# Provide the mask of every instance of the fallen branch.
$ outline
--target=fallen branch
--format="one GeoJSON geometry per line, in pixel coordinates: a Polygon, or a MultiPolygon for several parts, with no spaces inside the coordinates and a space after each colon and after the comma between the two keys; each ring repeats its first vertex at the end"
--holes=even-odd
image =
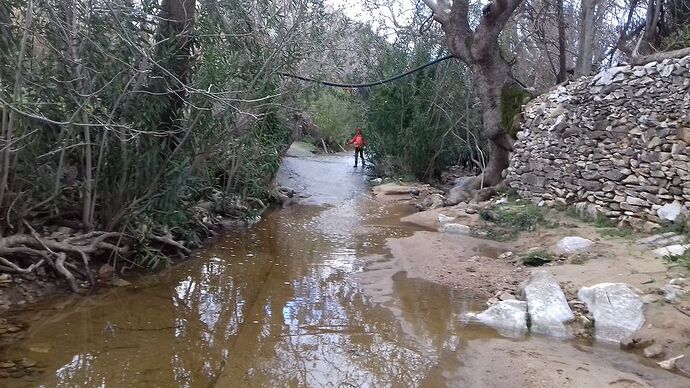
{"type": "Polygon", "coordinates": [[[642,56],[633,56],[632,61],[633,65],[641,65],[652,62],[660,62],[666,59],[674,59],[681,58],[686,56],[690,56],[690,47],[671,51],[664,52],[660,52],[648,55],[642,56]]]}

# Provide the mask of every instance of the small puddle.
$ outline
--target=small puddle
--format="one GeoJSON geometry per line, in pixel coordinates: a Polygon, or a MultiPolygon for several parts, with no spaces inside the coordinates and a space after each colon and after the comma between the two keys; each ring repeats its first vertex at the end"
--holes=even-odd
{"type": "Polygon", "coordinates": [[[349,157],[333,156],[326,158],[287,158],[278,178],[283,184],[312,195],[288,209],[268,212],[261,221],[245,233],[229,233],[198,253],[197,258],[158,275],[144,276],[133,289],[111,290],[97,296],[48,302],[13,318],[29,324],[25,338],[0,350],[0,360],[27,358],[36,361],[42,373],[17,379],[0,379],[0,385],[8,387],[152,387],[395,386],[423,386],[434,387],[456,385],[463,366],[459,356],[468,341],[499,339],[493,329],[463,323],[462,314],[481,309],[483,305],[436,284],[406,277],[404,273],[367,269],[365,257],[379,257],[382,265],[391,256],[384,245],[387,238],[410,236],[416,229],[399,223],[400,217],[415,211],[407,205],[382,205],[369,198],[364,173],[349,166],[349,157]]]}

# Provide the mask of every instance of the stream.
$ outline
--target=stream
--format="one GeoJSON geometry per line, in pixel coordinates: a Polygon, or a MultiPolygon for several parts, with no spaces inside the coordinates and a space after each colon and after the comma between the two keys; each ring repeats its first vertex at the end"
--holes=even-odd
{"type": "MultiPolygon", "coordinates": [[[[412,278],[386,265],[372,266],[367,257],[390,257],[385,245],[386,238],[408,236],[418,229],[400,223],[399,218],[416,210],[409,205],[396,204],[383,205],[370,197],[365,172],[351,167],[350,156],[286,157],[277,179],[281,184],[310,195],[289,208],[270,211],[247,232],[229,231],[195,254],[194,259],[155,275],[142,275],[131,288],[113,289],[88,298],[74,297],[44,302],[13,317],[28,324],[26,338],[0,351],[0,359],[29,358],[37,363],[42,373],[21,378],[0,380],[0,386],[15,387],[332,387],[465,386],[462,375],[469,373],[460,357],[469,341],[494,341],[501,338],[494,330],[478,325],[468,325],[462,318],[463,313],[484,309],[482,301],[465,298],[447,287],[412,278]]],[[[625,352],[604,350],[619,369],[634,371],[638,362],[625,352]]]]}

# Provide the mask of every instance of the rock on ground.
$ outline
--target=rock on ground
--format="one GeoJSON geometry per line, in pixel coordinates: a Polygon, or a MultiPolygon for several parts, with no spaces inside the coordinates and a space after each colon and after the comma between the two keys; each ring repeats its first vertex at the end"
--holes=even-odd
{"type": "Polygon", "coordinates": [[[450,206],[456,205],[462,202],[467,202],[472,198],[471,194],[462,188],[456,186],[450,190],[447,196],[446,200],[446,204],[450,206]]]}
{"type": "Polygon", "coordinates": [[[690,244],[676,244],[656,249],[652,251],[654,255],[658,257],[673,256],[680,256],[684,254],[686,250],[690,248],[690,244]]]}
{"type": "Polygon", "coordinates": [[[386,183],[373,188],[374,193],[378,195],[391,195],[412,194],[420,192],[417,187],[405,185],[401,185],[393,183],[386,183]]]}
{"type": "Polygon", "coordinates": [[[293,142],[285,155],[293,157],[299,157],[312,156],[316,153],[318,149],[313,145],[308,143],[302,142],[293,142]]]}
{"type": "Polygon", "coordinates": [[[589,251],[593,244],[593,241],[577,236],[571,236],[565,237],[559,241],[554,250],[554,253],[558,255],[569,255],[579,253],[583,253],[589,251]]]}
{"type": "Polygon", "coordinates": [[[662,207],[657,210],[657,214],[662,221],[667,222],[675,222],[681,213],[682,209],[682,204],[678,201],[671,202],[673,203],[663,205],[662,207]]]}
{"type": "Polygon", "coordinates": [[[676,233],[672,232],[666,232],[668,233],[659,234],[640,239],[636,241],[636,244],[646,247],[650,249],[662,248],[671,245],[682,244],[686,242],[687,238],[685,235],[680,235],[676,233]]]}
{"type": "Polygon", "coordinates": [[[455,217],[450,217],[443,214],[439,214],[438,216],[438,220],[440,224],[443,224],[450,223],[455,220],[455,217]]]}
{"type": "Polygon", "coordinates": [[[569,306],[562,290],[558,282],[554,276],[548,272],[544,271],[536,271],[520,286],[519,293],[521,299],[526,301],[531,323],[530,329],[532,333],[540,334],[550,336],[567,338],[571,336],[571,332],[565,325],[565,323],[574,319],[574,315],[569,306]]]}
{"type": "Polygon", "coordinates": [[[440,229],[440,232],[452,234],[468,235],[472,232],[471,231],[470,227],[466,225],[455,223],[444,223],[440,229]]]}
{"type": "Polygon", "coordinates": [[[510,337],[517,337],[526,334],[527,330],[527,305],[525,301],[511,300],[504,300],[493,305],[483,312],[476,316],[479,321],[498,330],[500,334],[510,337]]]}
{"type": "Polygon", "coordinates": [[[598,341],[619,342],[641,328],[645,322],[644,311],[644,305],[640,298],[631,289],[629,285],[622,283],[602,283],[589,287],[583,287],[578,292],[578,299],[585,302],[594,319],[595,337],[598,341]]]}

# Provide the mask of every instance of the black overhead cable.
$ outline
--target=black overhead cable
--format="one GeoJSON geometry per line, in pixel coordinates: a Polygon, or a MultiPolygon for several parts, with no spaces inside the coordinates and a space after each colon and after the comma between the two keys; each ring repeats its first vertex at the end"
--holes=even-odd
{"type": "Polygon", "coordinates": [[[304,81],[322,84],[326,86],[348,88],[364,88],[378,85],[382,85],[399,79],[430,66],[434,65],[440,62],[453,58],[453,55],[448,55],[412,69],[406,72],[387,79],[372,82],[355,84],[336,83],[336,82],[321,81],[311,78],[281,72],[280,75],[297,79],[304,81]]]}

